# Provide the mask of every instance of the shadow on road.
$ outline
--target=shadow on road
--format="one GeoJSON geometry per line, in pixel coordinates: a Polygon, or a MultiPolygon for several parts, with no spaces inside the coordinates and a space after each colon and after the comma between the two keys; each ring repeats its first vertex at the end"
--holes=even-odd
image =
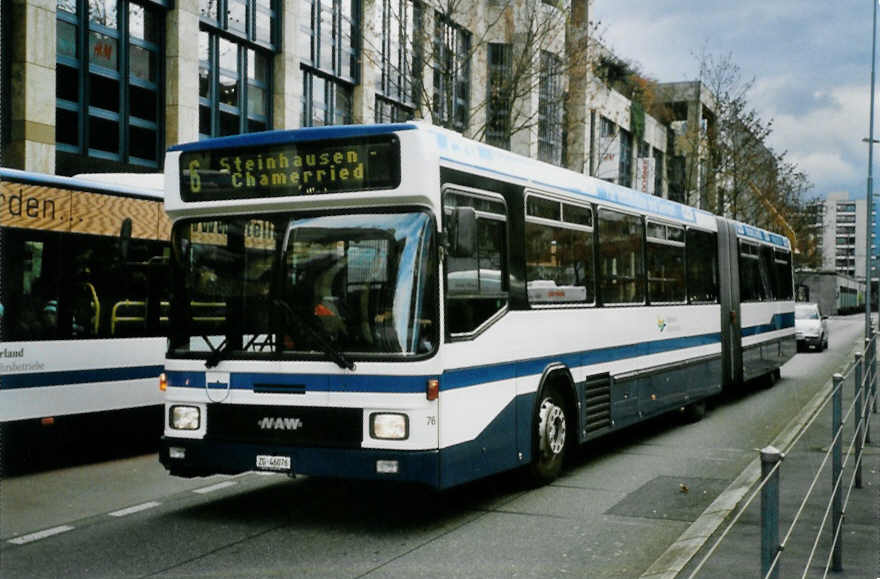
{"type": "Polygon", "coordinates": [[[40,420],[23,421],[15,423],[0,425],[0,477],[4,478],[117,459],[150,453],[157,451],[163,425],[162,407],[157,406],[126,411],[117,411],[69,417],[59,417],[51,425],[43,425],[40,420]]]}

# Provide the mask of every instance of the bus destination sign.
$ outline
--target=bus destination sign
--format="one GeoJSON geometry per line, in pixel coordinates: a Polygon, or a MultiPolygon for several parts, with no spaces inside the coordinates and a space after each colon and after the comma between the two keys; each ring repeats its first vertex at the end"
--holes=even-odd
{"type": "Polygon", "coordinates": [[[400,182],[400,155],[399,142],[395,134],[354,140],[336,140],[283,144],[263,147],[246,147],[183,152],[180,157],[180,195],[185,202],[309,195],[396,188],[400,182]]]}

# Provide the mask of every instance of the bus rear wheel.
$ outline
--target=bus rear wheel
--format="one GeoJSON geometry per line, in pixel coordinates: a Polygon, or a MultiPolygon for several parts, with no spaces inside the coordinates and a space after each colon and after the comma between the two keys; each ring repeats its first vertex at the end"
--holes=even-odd
{"type": "Polygon", "coordinates": [[[554,386],[542,393],[542,398],[536,409],[533,451],[533,459],[529,469],[530,479],[537,484],[546,484],[556,479],[561,471],[569,440],[568,428],[565,405],[562,397],[554,386]]]}

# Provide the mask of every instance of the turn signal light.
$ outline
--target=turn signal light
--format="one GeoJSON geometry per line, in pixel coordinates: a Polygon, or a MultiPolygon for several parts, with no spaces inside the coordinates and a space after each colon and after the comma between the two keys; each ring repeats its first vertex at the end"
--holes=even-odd
{"type": "Polygon", "coordinates": [[[164,392],[167,388],[167,378],[166,374],[163,371],[159,376],[159,390],[164,392]]]}
{"type": "Polygon", "coordinates": [[[426,394],[426,398],[430,401],[437,400],[439,396],[439,379],[430,379],[427,381],[426,394]]]}

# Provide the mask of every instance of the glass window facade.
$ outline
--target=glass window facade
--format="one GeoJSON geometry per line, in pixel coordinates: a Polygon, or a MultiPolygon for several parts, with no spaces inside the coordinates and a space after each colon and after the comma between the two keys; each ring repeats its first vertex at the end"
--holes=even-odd
{"type": "Polygon", "coordinates": [[[56,16],[56,149],[59,153],[89,157],[124,166],[133,165],[158,168],[162,163],[163,139],[163,78],[165,5],[161,2],[117,0],[58,0],[56,16]]]}
{"type": "Polygon", "coordinates": [[[491,43],[488,45],[487,108],[486,143],[510,150],[512,97],[510,84],[512,77],[512,44],[491,43]]]}
{"type": "Polygon", "coordinates": [[[413,119],[418,95],[414,93],[413,60],[414,54],[414,31],[419,28],[415,20],[421,15],[414,7],[413,0],[382,0],[382,10],[377,12],[377,29],[382,31],[380,51],[381,55],[381,72],[378,83],[375,107],[375,122],[397,122],[413,119]]]}
{"type": "Polygon", "coordinates": [[[267,130],[271,128],[271,99],[272,55],[275,49],[275,8],[272,0],[200,0],[199,63],[199,135],[204,138],[267,130]]]}
{"type": "Polygon", "coordinates": [[[435,12],[433,53],[432,57],[434,91],[433,100],[434,123],[461,132],[467,129],[469,122],[470,92],[470,68],[471,34],[467,30],[451,21],[447,16],[440,12],[435,12]]]}
{"type": "Polygon", "coordinates": [[[561,59],[553,53],[542,51],[541,56],[539,86],[538,117],[538,156],[540,160],[560,165],[562,160],[563,124],[563,110],[562,67],[561,59]]]}
{"type": "Polygon", "coordinates": [[[303,75],[303,85],[301,126],[319,126],[335,124],[347,124],[352,122],[352,108],[353,88],[359,80],[358,65],[360,54],[359,38],[361,9],[358,0],[299,0],[299,53],[303,75]]]}

